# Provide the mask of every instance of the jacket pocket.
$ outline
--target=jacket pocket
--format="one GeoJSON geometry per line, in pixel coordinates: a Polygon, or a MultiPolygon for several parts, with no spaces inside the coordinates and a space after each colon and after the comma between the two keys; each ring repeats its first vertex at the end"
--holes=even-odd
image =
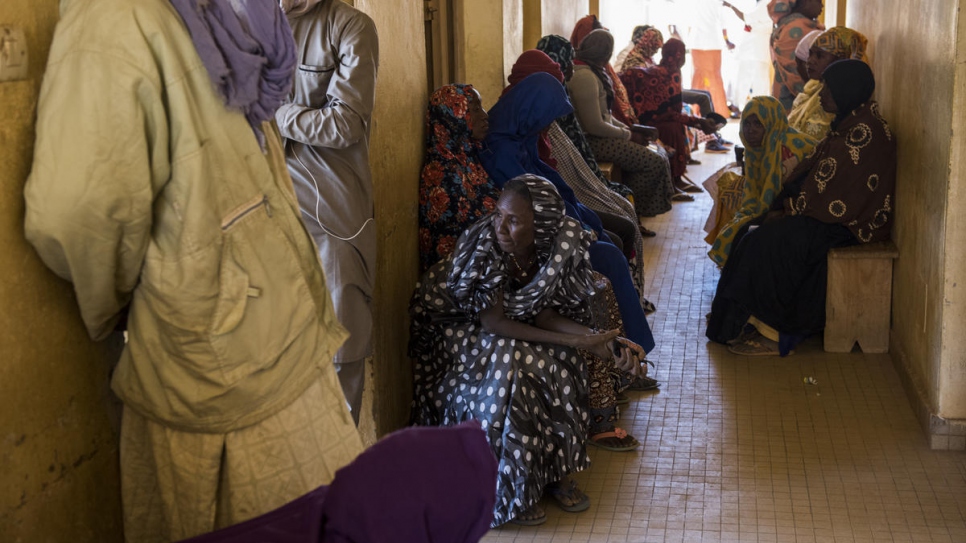
{"type": "Polygon", "coordinates": [[[299,356],[298,352],[286,352],[310,324],[316,322],[315,306],[300,265],[296,249],[272,215],[271,203],[267,197],[257,196],[222,219],[223,241],[219,278],[219,295],[210,321],[209,338],[219,364],[222,383],[231,385],[252,374],[270,369],[284,356],[299,356]]]}
{"type": "Polygon", "coordinates": [[[303,104],[313,108],[320,108],[326,105],[329,100],[327,95],[329,84],[339,64],[333,61],[331,64],[315,65],[300,64],[296,73],[296,90],[295,103],[303,104]]]}

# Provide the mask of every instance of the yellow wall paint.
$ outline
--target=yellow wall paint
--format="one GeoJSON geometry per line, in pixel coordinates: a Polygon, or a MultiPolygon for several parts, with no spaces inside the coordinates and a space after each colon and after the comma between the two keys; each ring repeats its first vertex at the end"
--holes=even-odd
{"type": "Polygon", "coordinates": [[[898,182],[896,198],[896,223],[892,234],[901,252],[895,266],[893,306],[893,353],[908,369],[926,395],[932,411],[948,418],[966,418],[966,369],[963,362],[963,306],[943,314],[949,298],[963,301],[963,295],[946,295],[955,279],[948,283],[946,278],[963,277],[963,223],[954,215],[961,214],[963,204],[960,172],[950,175],[950,166],[963,167],[962,149],[966,142],[961,132],[966,108],[953,108],[954,103],[963,106],[963,56],[957,35],[958,2],[937,2],[933,0],[851,0],[847,8],[847,24],[869,37],[877,83],[876,96],[898,139],[898,182]],[[947,201],[947,195],[954,195],[960,199],[947,201]],[[955,345],[957,353],[943,348],[955,345]]]}
{"type": "Polygon", "coordinates": [[[0,255],[0,306],[0,464],[0,540],[7,542],[72,541],[120,541],[121,524],[116,431],[118,408],[108,388],[109,371],[118,354],[118,341],[92,344],[82,325],[70,285],[49,272],[23,238],[23,186],[31,165],[34,135],[33,126],[39,88],[58,11],[58,0],[4,0],[0,5],[0,24],[16,25],[26,31],[30,77],[23,81],[0,83],[0,255]]]}
{"type": "Polygon", "coordinates": [[[378,235],[378,266],[376,274],[372,403],[376,434],[382,435],[407,424],[412,390],[411,362],[407,354],[408,334],[408,302],[417,281],[418,259],[417,237],[418,184],[423,155],[423,126],[428,97],[425,57],[423,4],[421,0],[389,3],[377,0],[355,0],[355,6],[370,15],[376,23],[380,42],[380,63],[372,128],[370,157],[375,191],[375,211],[378,235]]]}

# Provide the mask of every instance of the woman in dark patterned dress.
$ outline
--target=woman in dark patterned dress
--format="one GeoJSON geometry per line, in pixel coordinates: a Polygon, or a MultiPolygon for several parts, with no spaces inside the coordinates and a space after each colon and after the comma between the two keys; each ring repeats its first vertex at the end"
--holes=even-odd
{"type": "Polygon", "coordinates": [[[540,177],[529,175],[507,181],[494,213],[475,223],[459,240],[451,257],[427,270],[411,301],[412,331],[410,355],[415,357],[413,423],[423,425],[452,425],[471,419],[480,420],[499,465],[493,526],[509,522],[530,525],[544,523],[546,516],[537,503],[545,491],[565,510],[575,512],[589,508],[589,499],[567,476],[589,466],[585,445],[590,417],[588,410],[588,370],[585,352],[629,370],[640,365],[644,350],[612,331],[600,332],[584,325],[593,318],[587,301],[596,291],[588,254],[591,235],[565,213],[564,203],[552,184],[540,177]]]}
{"type": "Polygon", "coordinates": [[[450,254],[458,237],[471,224],[494,209],[500,191],[492,183],[477,157],[488,130],[488,116],[482,106],[479,94],[471,85],[456,84],[441,87],[432,94],[427,112],[426,153],[420,181],[419,206],[419,232],[420,270],[425,270],[450,254]]]}

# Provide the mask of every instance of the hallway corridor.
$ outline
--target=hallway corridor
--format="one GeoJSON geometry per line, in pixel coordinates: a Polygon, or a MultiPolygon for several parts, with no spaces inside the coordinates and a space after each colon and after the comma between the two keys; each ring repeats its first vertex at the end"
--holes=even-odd
{"type": "MultiPolygon", "coordinates": [[[[711,206],[710,196],[702,192],[693,203],[675,203],[672,212],[646,222],[659,236],[645,240],[648,296],[659,308],[650,318],[659,347],[649,358],[656,362],[660,393],[635,393],[619,423],[643,442],[643,448],[631,453],[614,453],[591,447],[592,467],[576,477],[593,502],[585,513],[566,513],[544,499],[548,522],[536,528],[507,525],[488,534],[485,542],[874,542],[966,542],[966,453],[930,450],[888,355],[825,354],[819,338],[810,339],[790,358],[742,358],[704,339],[704,324],[719,274],[706,254],[703,226],[711,206]],[[813,376],[814,386],[802,381],[813,376]]],[[[734,157],[700,152],[694,156],[705,163],[688,174],[698,183],[734,157]]],[[[731,123],[725,136],[737,141],[737,123],[731,123]]]]}

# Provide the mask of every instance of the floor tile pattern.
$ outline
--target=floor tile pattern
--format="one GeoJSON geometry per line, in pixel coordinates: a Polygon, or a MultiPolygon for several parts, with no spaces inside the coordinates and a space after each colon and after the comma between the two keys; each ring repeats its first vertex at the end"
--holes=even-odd
{"type": "MultiPolygon", "coordinates": [[[[578,514],[566,513],[544,499],[549,522],[539,527],[505,526],[491,531],[483,540],[491,543],[564,542],[966,542],[966,453],[930,450],[888,355],[825,354],[819,338],[809,340],[790,357],[743,358],[705,340],[704,324],[719,273],[706,255],[703,226],[712,202],[704,192],[692,202],[675,203],[672,212],[644,222],[659,235],[645,240],[648,296],[659,308],[650,318],[659,346],[649,357],[657,362],[656,377],[664,384],[658,393],[636,393],[619,423],[644,443],[642,449],[631,453],[615,453],[591,448],[592,467],[575,477],[593,501],[590,510],[578,514]]],[[[693,180],[702,181],[733,157],[699,152],[694,156],[704,164],[688,169],[693,180]]],[[[725,134],[737,135],[734,121],[725,134]]]]}

